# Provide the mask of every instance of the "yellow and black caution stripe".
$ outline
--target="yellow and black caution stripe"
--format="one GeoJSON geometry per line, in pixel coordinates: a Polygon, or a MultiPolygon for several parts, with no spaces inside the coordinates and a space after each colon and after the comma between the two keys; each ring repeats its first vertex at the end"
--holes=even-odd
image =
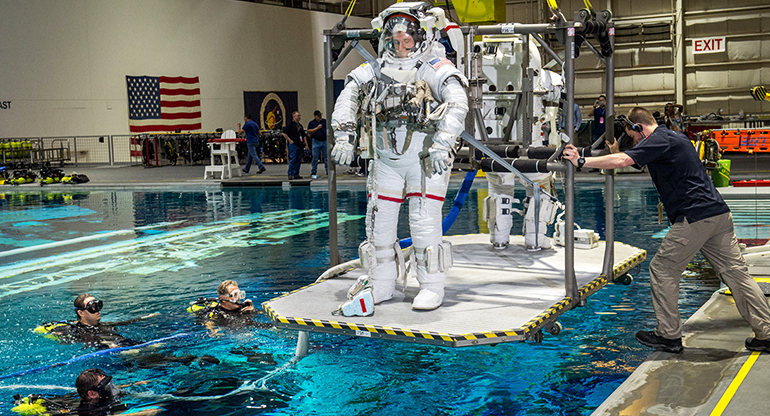
{"type": "MultiPolygon", "coordinates": [[[[576,300],[570,297],[566,297],[536,316],[520,328],[495,331],[461,334],[453,334],[433,332],[403,328],[387,327],[346,322],[281,316],[270,306],[271,302],[308,288],[321,282],[316,282],[262,303],[262,307],[277,327],[305,331],[349,334],[358,336],[383,338],[456,347],[473,345],[492,344],[513,341],[522,341],[549,322],[555,321],[559,316],[573,308],[576,300]]],[[[625,260],[613,270],[616,275],[621,275],[642,262],[646,257],[646,251],[642,250],[637,254],[625,260]]],[[[605,286],[609,281],[606,276],[601,275],[579,289],[579,298],[584,298],[605,286]]]]}
{"type": "Polygon", "coordinates": [[[626,273],[630,270],[643,262],[646,258],[647,254],[646,250],[640,250],[640,252],[630,257],[619,264],[614,268],[613,272],[615,277],[621,276],[626,273]]]}
{"type": "Polygon", "coordinates": [[[538,328],[543,326],[548,321],[556,320],[556,318],[572,308],[573,299],[570,297],[565,297],[565,298],[538,315],[527,323],[521,328],[525,334],[533,332],[538,328]]]}

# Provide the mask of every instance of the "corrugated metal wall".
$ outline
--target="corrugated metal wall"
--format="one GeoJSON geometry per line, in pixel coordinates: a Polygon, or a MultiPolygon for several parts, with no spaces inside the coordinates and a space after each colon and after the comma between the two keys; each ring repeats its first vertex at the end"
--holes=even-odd
{"type": "MultiPolygon", "coordinates": [[[[598,1],[591,2],[595,11],[611,9],[616,27],[615,69],[616,113],[623,113],[632,106],[639,105],[662,111],[666,102],[679,102],[685,106],[685,112],[690,115],[701,115],[710,113],[737,114],[742,111],[747,114],[770,113],[770,103],[754,101],[748,91],[756,85],[770,86],[770,32],[770,5],[767,0],[649,0],[634,2],[624,0],[598,1]],[[726,37],[726,51],[693,55],[693,38],[719,37],[726,37]]],[[[604,92],[605,79],[603,66],[589,50],[584,47],[577,61],[576,102],[587,111],[598,95],[604,92]]],[[[544,1],[520,0],[508,0],[507,7],[509,21],[528,23],[542,22],[550,14],[544,1]]],[[[572,12],[585,7],[583,0],[557,1],[566,18],[572,19],[572,12]]],[[[597,47],[599,42],[591,38],[592,43],[597,47]]]]}

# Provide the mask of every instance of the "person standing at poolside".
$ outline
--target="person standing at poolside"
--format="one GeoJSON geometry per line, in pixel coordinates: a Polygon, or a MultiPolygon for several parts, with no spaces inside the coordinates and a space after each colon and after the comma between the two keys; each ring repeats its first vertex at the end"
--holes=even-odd
{"type": "Polygon", "coordinates": [[[314,119],[309,122],[307,128],[307,133],[311,135],[312,139],[312,152],[311,175],[311,179],[317,179],[317,168],[319,157],[323,158],[324,167],[328,176],[327,149],[327,120],[322,118],[322,114],[318,109],[314,113],[314,119]]]}
{"type": "Polygon", "coordinates": [[[254,122],[250,114],[246,114],[244,117],[244,123],[243,128],[239,126],[239,133],[245,133],[247,142],[248,154],[246,165],[243,169],[243,173],[249,173],[252,161],[256,162],[258,169],[257,174],[261,174],[266,171],[266,169],[258,156],[259,140],[259,132],[260,128],[258,124],[254,122]]]}
{"type": "Polygon", "coordinates": [[[604,94],[601,94],[595,102],[593,112],[594,122],[592,136],[592,141],[594,142],[605,133],[606,125],[605,127],[606,105],[606,98],[604,94]]]}
{"type": "Polygon", "coordinates": [[[303,179],[299,174],[302,160],[306,144],[305,143],[306,132],[300,123],[301,117],[299,110],[292,113],[292,119],[284,128],[282,134],[284,138],[288,141],[288,179],[303,179]]]}
{"type": "Polygon", "coordinates": [[[634,140],[635,146],[619,153],[617,141],[609,144],[612,154],[589,158],[580,157],[575,147],[568,143],[563,156],[578,168],[614,169],[630,166],[641,167],[646,165],[657,189],[671,225],[649,267],[653,307],[658,323],[653,331],[639,331],[635,338],[642,344],[659,350],[676,353],[682,352],[682,324],[678,307],[680,279],[688,264],[699,250],[709,262],[719,277],[731,290],[739,313],[750,325],[756,336],[745,340],[746,348],[753,351],[770,351],[770,307],[757,283],[750,275],[736,238],[731,212],[712,182],[689,139],[685,136],[658,125],[650,112],[642,107],[635,107],[629,111],[626,121],[625,132],[634,140]]]}

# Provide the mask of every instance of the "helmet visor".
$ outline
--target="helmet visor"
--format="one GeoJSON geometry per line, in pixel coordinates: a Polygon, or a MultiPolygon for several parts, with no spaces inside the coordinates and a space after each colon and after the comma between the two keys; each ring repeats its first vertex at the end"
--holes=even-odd
{"type": "Polygon", "coordinates": [[[380,40],[380,44],[382,48],[382,52],[389,54],[393,57],[398,58],[409,58],[411,54],[420,49],[422,40],[419,34],[419,27],[413,17],[405,15],[396,15],[388,19],[383,28],[380,40]]]}

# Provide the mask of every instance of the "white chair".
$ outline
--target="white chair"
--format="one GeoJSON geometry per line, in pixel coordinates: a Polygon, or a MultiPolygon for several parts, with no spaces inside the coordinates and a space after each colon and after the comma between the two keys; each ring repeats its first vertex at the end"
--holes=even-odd
{"type": "Polygon", "coordinates": [[[206,166],[204,173],[204,180],[209,179],[209,176],[211,176],[211,179],[217,179],[216,176],[217,172],[219,175],[219,180],[224,179],[225,167],[224,165],[215,165],[211,166],[206,166]]]}
{"type": "MultiPolygon", "coordinates": [[[[239,164],[236,147],[237,142],[233,142],[215,143],[212,142],[208,143],[210,150],[210,166],[206,167],[204,174],[204,179],[208,178],[208,172],[212,172],[212,179],[215,172],[221,172],[221,179],[228,179],[233,177],[235,172],[238,177],[242,176],[242,169],[239,164]],[[216,164],[217,156],[219,156],[221,164],[216,164]],[[219,144],[219,149],[214,148],[219,144]]],[[[236,133],[232,130],[227,130],[221,134],[221,139],[236,139],[236,133]]]]}

